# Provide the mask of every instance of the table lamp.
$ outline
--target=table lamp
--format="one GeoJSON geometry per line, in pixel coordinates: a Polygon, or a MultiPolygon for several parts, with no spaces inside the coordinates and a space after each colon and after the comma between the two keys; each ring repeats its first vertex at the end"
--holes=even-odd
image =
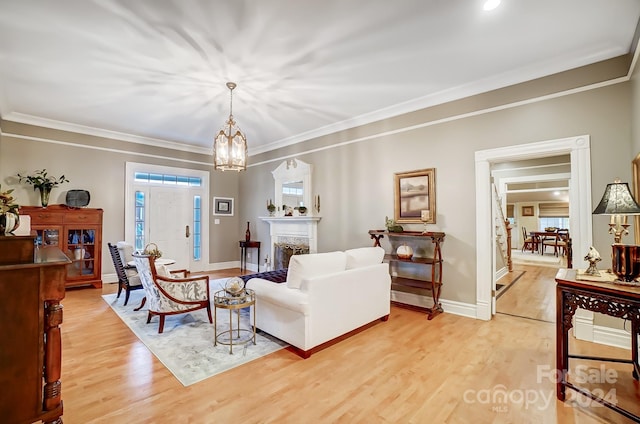
{"type": "Polygon", "coordinates": [[[593,214],[611,215],[611,219],[609,225],[609,233],[614,235],[614,243],[612,246],[612,270],[618,277],[620,281],[627,282],[633,282],[640,274],[640,263],[638,262],[640,250],[637,246],[621,244],[622,237],[628,234],[628,228],[630,225],[628,222],[628,215],[640,215],[640,207],[631,194],[628,183],[622,183],[618,178],[612,183],[608,184],[600,202],[593,212],[593,214]]]}

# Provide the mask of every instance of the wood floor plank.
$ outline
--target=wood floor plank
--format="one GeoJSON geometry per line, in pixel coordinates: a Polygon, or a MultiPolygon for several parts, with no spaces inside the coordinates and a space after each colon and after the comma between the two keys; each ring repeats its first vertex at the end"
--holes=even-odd
{"type": "MultiPolygon", "coordinates": [[[[65,423],[301,423],[587,423],[630,422],[619,415],[604,408],[584,408],[555,401],[555,383],[537,376],[537,366],[555,368],[555,327],[554,323],[500,314],[488,322],[444,313],[429,322],[421,312],[392,306],[389,321],[379,323],[304,360],[288,350],[281,350],[188,387],[183,387],[117,316],[101,298],[101,294],[115,291],[114,285],[106,283],[102,289],[77,289],[68,291],[64,304],[62,385],[65,423]],[[509,393],[538,393],[539,397],[530,404],[512,401],[504,403],[488,401],[482,394],[495,395],[502,387],[509,393]],[[552,398],[547,406],[542,395],[552,398]]],[[[629,351],[572,340],[571,348],[626,357],[629,351]]],[[[625,377],[626,388],[620,391],[620,401],[639,402],[638,383],[625,377]]],[[[512,290],[522,283],[535,285],[537,281],[548,278],[546,271],[528,272],[524,274],[533,281],[518,281],[512,290]]],[[[238,269],[215,273],[215,278],[238,274],[238,269]]],[[[621,373],[630,373],[623,363],[621,373]]]]}

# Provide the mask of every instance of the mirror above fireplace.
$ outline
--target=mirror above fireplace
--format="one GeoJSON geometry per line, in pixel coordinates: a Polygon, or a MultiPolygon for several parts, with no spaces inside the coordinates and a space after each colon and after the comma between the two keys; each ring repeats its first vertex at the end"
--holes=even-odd
{"type": "Polygon", "coordinates": [[[275,200],[274,204],[281,209],[283,204],[291,207],[306,206],[312,214],[312,190],[311,179],[312,169],[311,165],[302,161],[295,159],[286,160],[272,172],[274,178],[275,188],[275,200]]]}

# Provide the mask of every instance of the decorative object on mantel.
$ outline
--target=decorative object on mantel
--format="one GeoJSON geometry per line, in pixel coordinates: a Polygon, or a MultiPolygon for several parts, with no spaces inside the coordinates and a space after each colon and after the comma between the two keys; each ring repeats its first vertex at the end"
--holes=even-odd
{"type": "Polygon", "coordinates": [[[14,203],[14,199],[11,194],[15,189],[10,189],[3,192],[0,190],[0,235],[10,234],[19,227],[19,204],[14,203]]]}
{"type": "Polygon", "coordinates": [[[155,256],[156,258],[160,258],[162,256],[162,252],[159,250],[158,246],[154,243],[150,243],[145,246],[145,248],[143,252],[144,255],[155,256]]]}
{"type": "Polygon", "coordinates": [[[320,211],[320,197],[321,196],[317,195],[314,200],[314,208],[316,211],[316,213],[319,213],[320,211]]]}
{"type": "Polygon", "coordinates": [[[297,210],[300,216],[305,216],[307,212],[307,208],[304,206],[297,206],[299,207],[295,207],[294,210],[297,210]]]}
{"type": "Polygon", "coordinates": [[[413,254],[413,249],[405,243],[398,247],[396,251],[396,256],[397,254],[398,258],[408,260],[412,258],[413,254]]]}
{"type": "Polygon", "coordinates": [[[270,198],[267,204],[267,209],[269,212],[269,216],[274,216],[276,210],[276,206],[273,203],[271,199],[270,198]]]}
{"type": "Polygon", "coordinates": [[[422,220],[421,210],[430,210],[429,220],[425,223],[435,224],[436,210],[435,168],[426,169],[399,173],[394,173],[394,221],[400,224],[405,223],[420,223],[422,220]]]}
{"type": "Polygon", "coordinates": [[[389,219],[388,216],[385,216],[385,225],[387,229],[387,231],[392,232],[403,232],[403,227],[399,225],[397,225],[393,219],[389,219]]]}
{"type": "Polygon", "coordinates": [[[283,204],[282,207],[284,214],[284,216],[293,216],[293,208],[283,204]]]}
{"type": "Polygon", "coordinates": [[[601,257],[598,251],[591,245],[587,254],[584,258],[584,260],[589,262],[589,266],[585,273],[585,274],[593,276],[600,276],[600,272],[597,270],[596,266],[597,262],[601,261],[601,257]]]}
{"type": "Polygon", "coordinates": [[[31,175],[26,175],[16,174],[19,178],[20,182],[26,182],[34,187],[34,192],[37,188],[40,192],[41,204],[43,208],[48,206],[49,198],[51,190],[59,185],[70,181],[63,175],[57,178],[48,175],[46,169],[41,169],[43,170],[36,171],[31,175]]]}
{"type": "Polygon", "coordinates": [[[247,143],[246,138],[234,121],[232,110],[233,91],[238,85],[233,82],[227,82],[226,86],[230,89],[230,112],[229,117],[222,129],[218,133],[214,140],[213,150],[214,162],[214,169],[223,171],[228,170],[241,171],[246,169],[247,149],[247,143]]]}

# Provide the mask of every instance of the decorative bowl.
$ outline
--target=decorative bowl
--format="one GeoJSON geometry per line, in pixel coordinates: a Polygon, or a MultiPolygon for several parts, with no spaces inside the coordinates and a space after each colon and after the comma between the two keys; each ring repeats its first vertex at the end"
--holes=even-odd
{"type": "Polygon", "coordinates": [[[243,295],[245,289],[244,282],[241,278],[237,277],[229,278],[225,284],[225,292],[229,295],[233,297],[238,297],[243,295]]]}
{"type": "Polygon", "coordinates": [[[403,244],[397,248],[396,253],[399,259],[411,259],[413,255],[413,249],[409,246],[405,244],[403,244]]]}

